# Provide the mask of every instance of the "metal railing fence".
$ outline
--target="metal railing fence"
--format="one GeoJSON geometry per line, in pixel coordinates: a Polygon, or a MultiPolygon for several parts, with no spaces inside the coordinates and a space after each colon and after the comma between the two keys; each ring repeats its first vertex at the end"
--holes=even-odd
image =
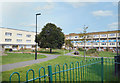
{"type": "MultiPolygon", "coordinates": [[[[120,66],[120,63],[114,62],[116,61],[112,58],[95,58],[93,59],[87,60],[79,62],[78,61],[74,63],[72,61],[69,65],[66,63],[64,63],[62,67],[58,64],[55,65],[55,69],[54,67],[53,69],[51,65],[49,65],[47,70],[43,67],[40,68],[38,74],[39,72],[39,76],[35,78],[35,73],[33,69],[29,69],[26,74],[26,81],[22,83],[34,82],[33,83],[37,82],[38,83],[44,82],[44,83],[48,82],[50,83],[55,82],[55,83],[59,82],[59,83],[63,82],[70,83],[76,82],[74,83],[89,82],[93,82],[91,83],[96,82],[94,83],[99,82],[103,83],[106,82],[108,83],[112,81],[116,82],[120,81],[118,73],[115,73],[117,69],[115,66],[115,64],[119,64],[120,66]],[[29,77],[29,71],[31,75],[32,73],[32,77],[30,80],[29,77]],[[52,71],[54,68],[54,72],[52,71]],[[46,72],[47,71],[49,72],[46,72]],[[42,74],[44,75],[41,75],[42,74]]],[[[10,75],[9,82],[11,83],[13,82],[13,78],[12,80],[13,75],[17,74],[18,77],[15,78],[17,78],[19,83],[21,82],[20,75],[18,72],[14,72],[10,75]]]]}

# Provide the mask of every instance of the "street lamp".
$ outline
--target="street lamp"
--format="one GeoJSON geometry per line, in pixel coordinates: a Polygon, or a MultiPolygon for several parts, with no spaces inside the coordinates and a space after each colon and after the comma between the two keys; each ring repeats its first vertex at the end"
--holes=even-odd
{"type": "Polygon", "coordinates": [[[86,32],[88,31],[85,31],[89,28],[84,26],[86,25],[84,25],[83,31],[84,37],[84,60],[85,60],[86,48],[85,43],[86,45],[86,32]]]}
{"type": "Polygon", "coordinates": [[[36,16],[36,43],[35,54],[35,60],[37,60],[37,16],[40,15],[41,15],[41,13],[37,13],[36,16]]]}

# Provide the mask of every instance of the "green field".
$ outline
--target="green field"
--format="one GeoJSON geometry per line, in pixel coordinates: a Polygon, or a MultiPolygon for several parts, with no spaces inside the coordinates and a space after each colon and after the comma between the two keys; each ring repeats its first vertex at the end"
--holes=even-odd
{"type": "MultiPolygon", "coordinates": [[[[34,54],[20,53],[7,53],[7,55],[5,56],[0,56],[1,59],[2,57],[2,65],[7,64],[19,62],[31,60],[34,60],[35,59],[35,55],[34,54]]],[[[38,54],[38,59],[45,58],[48,56],[38,54]]]]}
{"type": "MultiPolygon", "coordinates": [[[[101,51],[100,53],[99,51],[98,57],[113,57],[117,55],[117,53],[115,53],[108,51],[101,51]]],[[[84,51],[79,51],[80,55],[84,55],[84,51]]],[[[86,56],[92,56],[90,54],[86,54],[86,56]]]]}
{"type": "MultiPolygon", "coordinates": [[[[38,51],[39,53],[48,54],[61,55],[65,55],[63,54],[69,53],[69,50],[59,49],[52,49],[52,53],[50,53],[49,49],[40,49],[42,50],[38,51]]],[[[71,52],[73,51],[72,49],[71,52]]]]}
{"type": "MultiPolygon", "coordinates": [[[[7,53],[6,52],[7,56],[0,56],[0,59],[2,59],[2,63],[0,63],[0,65],[8,64],[13,63],[20,62],[24,61],[33,60],[35,59],[35,55],[30,53],[7,53]]],[[[63,55],[69,52],[68,50],[58,49],[53,49],[52,53],[51,54],[47,48],[47,50],[45,49],[41,49],[41,50],[37,52],[39,53],[43,53],[41,54],[42,55],[38,54],[38,59],[45,58],[47,57],[43,54],[50,54],[59,55],[63,55]]],[[[25,51],[20,50],[19,52],[33,52],[30,50],[23,50],[25,51]]],[[[19,51],[15,51],[13,52],[17,52],[19,51]]]]}
{"type": "MultiPolygon", "coordinates": [[[[48,74],[48,65],[52,65],[52,70],[54,73],[55,69],[55,65],[58,64],[60,65],[60,69],[63,70],[63,64],[66,63],[68,64],[68,68],[70,68],[70,62],[74,62],[75,63],[77,61],[81,62],[83,59],[84,61],[84,59],[80,57],[70,56],[59,56],[58,58],[50,60],[45,62],[39,63],[24,67],[18,68],[8,71],[2,72],[3,81],[9,81],[9,79],[10,75],[14,72],[18,72],[20,74],[21,80],[21,81],[25,81],[26,79],[25,80],[26,76],[26,73],[28,69],[33,69],[35,73],[35,78],[39,76],[38,72],[40,67],[44,67],[46,71],[46,74],[48,74]]],[[[100,81],[101,79],[101,65],[99,62],[98,64],[89,66],[82,68],[80,68],[80,79],[83,81],[100,81]],[[82,74],[82,79],[81,77],[82,74]]],[[[104,64],[104,81],[113,80],[117,80],[119,79],[115,78],[114,73],[114,64],[108,63],[106,64],[104,64]]],[[[82,65],[88,64],[96,62],[95,60],[94,60],[90,62],[86,61],[88,62],[83,62],[82,65]]],[[[74,79],[75,80],[79,80],[79,77],[77,77],[77,79],[76,78],[76,70],[74,70],[74,79]]],[[[28,76],[30,80],[31,78],[32,80],[32,72],[29,72],[28,76]]],[[[12,81],[17,81],[17,76],[15,76],[17,75],[13,76],[12,81]]],[[[68,73],[68,78],[70,82],[70,73],[69,71],[68,73]]],[[[63,73],[61,73],[61,80],[63,80],[63,73]]],[[[41,77],[43,74],[43,70],[41,70],[41,77]]],[[[73,77],[73,69],[71,72],[72,72],[71,76],[73,77]]],[[[53,80],[55,80],[55,75],[53,75],[53,80]]],[[[94,59],[92,58],[86,58],[87,60],[90,59],[94,59]]],[[[66,72],[65,75],[65,80],[67,80],[66,76],[66,72]]],[[[60,74],[57,74],[57,80],[59,75],[60,74]]],[[[101,59],[97,60],[100,61],[101,61],[101,59]]],[[[48,77],[45,78],[48,80],[48,77]]],[[[71,78],[72,81],[73,79],[73,78],[71,78]]],[[[57,70],[58,72],[58,69],[57,70]]]]}
{"type": "MultiPolygon", "coordinates": [[[[83,57],[71,56],[65,56],[63,55],[70,52],[67,50],[53,49],[53,53],[52,54],[56,55],[62,55],[64,56],[60,56],[55,59],[50,60],[45,62],[39,63],[24,67],[22,67],[11,70],[3,72],[2,73],[2,80],[5,81],[9,81],[9,79],[10,75],[14,72],[18,72],[19,73],[21,77],[21,81],[25,81],[26,75],[27,70],[32,69],[35,71],[35,78],[39,76],[38,72],[40,67],[45,67],[46,73],[47,75],[48,73],[48,65],[52,65],[52,70],[54,73],[55,69],[55,65],[58,64],[60,65],[60,69],[63,70],[63,64],[66,63],[68,64],[68,69],[70,66],[70,62],[74,62],[79,61],[79,62],[84,61],[84,58],[83,57]]],[[[85,68],[80,68],[80,80],[84,81],[88,80],[86,81],[100,81],[101,79],[101,65],[99,62],[98,64],[90,66],[84,67],[85,68]]],[[[3,59],[2,62],[4,64],[19,62],[29,60],[33,60],[34,58],[34,54],[17,54],[17,57],[15,52],[15,54],[11,53],[9,53],[9,56],[2,56],[3,59]],[[18,59],[15,58],[20,58],[18,59]]],[[[104,81],[117,80],[119,80],[115,77],[114,72],[114,64],[110,63],[106,63],[105,65],[104,63],[104,81]]],[[[115,56],[115,53],[109,52],[101,52],[100,51],[99,56],[104,57],[111,57],[115,56]]],[[[42,50],[38,52],[45,54],[50,54],[52,53],[49,53],[49,50],[43,49],[42,50]]],[[[75,80],[79,80],[79,75],[77,78],[76,75],[76,70],[74,70],[74,76],[75,74],[74,79],[75,80]]],[[[32,72],[29,72],[29,76],[28,74],[29,79],[32,79],[32,72]]],[[[18,80],[17,79],[16,75],[14,75],[12,80],[14,81],[18,80]]],[[[47,56],[43,55],[39,55],[38,58],[44,58],[47,56]]],[[[64,80],[63,75],[63,73],[61,73],[61,80],[64,80]]],[[[68,72],[68,77],[69,75],[68,80],[70,81],[70,72],[68,72]]],[[[91,63],[87,61],[88,62],[84,62],[83,65],[91,63]]],[[[53,80],[55,80],[55,75],[53,75],[53,80]]],[[[83,55],[83,51],[81,52],[80,50],[80,54],[83,55]]],[[[91,58],[86,58],[86,60],[90,59],[94,59],[90,57],[91,58]]],[[[43,75],[43,71],[41,71],[41,75],[43,75]]],[[[58,78],[59,73],[58,75],[57,73],[57,81],[59,77],[58,78]]],[[[48,80],[48,77],[46,77],[46,80],[48,80]]],[[[65,80],[67,80],[67,79],[65,76],[65,80]]],[[[73,72],[71,75],[72,76],[73,76],[73,72]]],[[[71,78],[72,81],[73,79],[74,78],[71,78]]],[[[72,49],[71,53],[73,51],[72,49]]],[[[95,62],[94,60],[93,63],[95,62]]],[[[87,56],[89,56],[88,54],[87,56]]],[[[100,58],[99,60],[101,60],[100,58]]],[[[66,75],[66,73],[64,74],[66,75]]],[[[57,70],[58,72],[58,69],[57,70]]]]}
{"type": "MultiPolygon", "coordinates": [[[[69,52],[69,50],[59,49],[52,49],[52,53],[51,54],[49,49],[41,48],[42,49],[38,50],[39,53],[48,54],[63,55],[69,52]]],[[[15,52],[35,52],[32,50],[19,50],[17,51],[12,51],[15,52]]],[[[72,51],[72,50],[71,49],[71,51],[72,51]]]]}

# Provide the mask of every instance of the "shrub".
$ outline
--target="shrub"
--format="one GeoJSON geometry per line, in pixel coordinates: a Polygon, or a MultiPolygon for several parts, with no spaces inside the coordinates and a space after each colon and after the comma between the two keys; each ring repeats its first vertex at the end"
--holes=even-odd
{"type": "Polygon", "coordinates": [[[32,50],[32,52],[35,52],[35,50],[32,50]]]}
{"type": "Polygon", "coordinates": [[[10,48],[6,48],[5,51],[10,51],[12,49],[10,48]]]}
{"type": "Polygon", "coordinates": [[[107,46],[106,51],[109,51],[109,48],[107,46]]]}
{"type": "Polygon", "coordinates": [[[100,53],[95,49],[90,49],[85,53],[88,54],[95,54],[93,53],[98,54],[100,53]]]}
{"type": "Polygon", "coordinates": [[[23,46],[22,48],[21,46],[20,50],[24,50],[23,46]]]}
{"type": "Polygon", "coordinates": [[[82,48],[78,48],[79,51],[84,51],[84,49],[82,48]]]}

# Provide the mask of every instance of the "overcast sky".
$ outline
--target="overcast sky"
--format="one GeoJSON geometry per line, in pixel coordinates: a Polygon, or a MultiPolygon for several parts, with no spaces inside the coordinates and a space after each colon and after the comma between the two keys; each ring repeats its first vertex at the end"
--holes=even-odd
{"type": "Polygon", "coordinates": [[[38,18],[38,29],[39,33],[40,31],[44,26],[47,23],[53,23],[57,25],[58,27],[62,28],[64,33],[66,34],[73,33],[78,33],[83,32],[83,29],[82,29],[84,26],[85,25],[89,27],[87,31],[88,32],[106,31],[111,30],[118,30],[118,3],[116,2],[6,2],[1,4],[2,10],[0,13],[2,13],[2,23],[0,20],[0,26],[3,27],[18,29],[31,31],[35,31],[35,14],[37,13],[41,13],[40,17],[39,15],[38,18]]]}

